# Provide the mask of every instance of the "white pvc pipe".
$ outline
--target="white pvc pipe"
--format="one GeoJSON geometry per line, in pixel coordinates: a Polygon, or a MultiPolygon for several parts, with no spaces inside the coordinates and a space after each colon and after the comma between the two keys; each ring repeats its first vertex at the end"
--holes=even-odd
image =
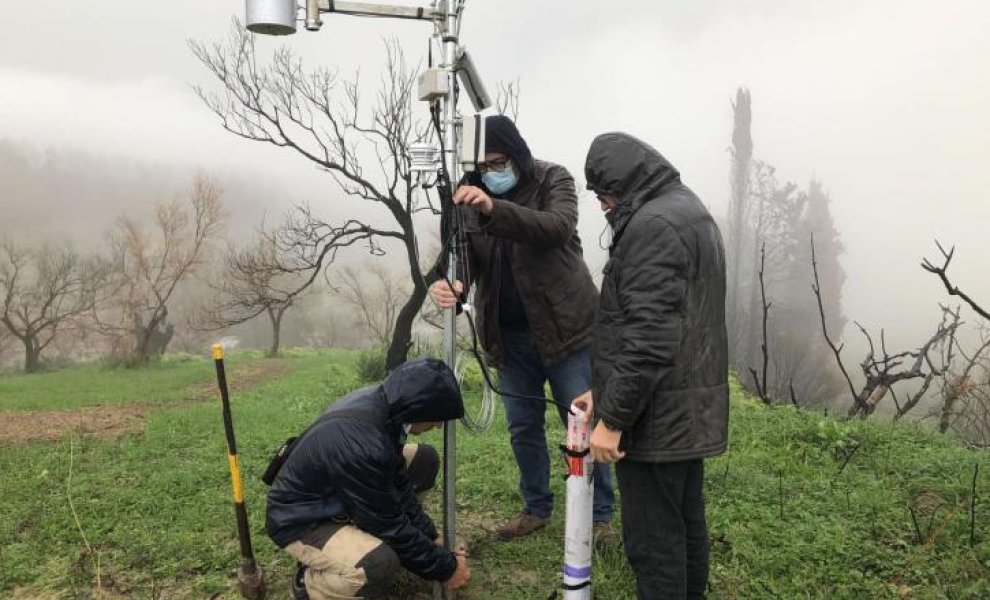
{"type": "MultiPolygon", "coordinates": [[[[592,600],[591,585],[593,546],[593,475],[594,463],[590,454],[582,456],[568,455],[568,475],[566,485],[565,541],[563,570],[564,591],[563,596],[564,600],[592,600]]],[[[573,406],[568,417],[567,438],[567,446],[571,451],[582,452],[589,448],[589,428],[580,410],[573,406]]]]}

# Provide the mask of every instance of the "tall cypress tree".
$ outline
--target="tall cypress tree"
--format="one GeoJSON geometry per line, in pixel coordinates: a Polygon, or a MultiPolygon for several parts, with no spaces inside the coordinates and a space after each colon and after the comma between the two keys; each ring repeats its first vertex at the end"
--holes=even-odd
{"type": "Polygon", "coordinates": [[[743,343],[749,330],[742,315],[741,284],[750,270],[743,268],[744,257],[749,254],[746,250],[749,235],[747,225],[749,214],[750,184],[753,155],[751,95],[747,88],[737,88],[735,100],[732,104],[734,119],[731,152],[730,189],[731,193],[728,226],[728,244],[727,321],[730,345],[730,362],[736,369],[740,367],[739,355],[748,344],[743,343]]]}

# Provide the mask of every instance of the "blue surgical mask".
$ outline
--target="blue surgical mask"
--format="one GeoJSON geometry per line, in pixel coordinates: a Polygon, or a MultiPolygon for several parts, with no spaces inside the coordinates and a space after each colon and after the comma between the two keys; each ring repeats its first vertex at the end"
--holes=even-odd
{"type": "Polygon", "coordinates": [[[503,194],[509,191],[517,184],[518,179],[511,164],[501,171],[490,171],[482,174],[482,180],[486,188],[494,194],[503,194]]]}

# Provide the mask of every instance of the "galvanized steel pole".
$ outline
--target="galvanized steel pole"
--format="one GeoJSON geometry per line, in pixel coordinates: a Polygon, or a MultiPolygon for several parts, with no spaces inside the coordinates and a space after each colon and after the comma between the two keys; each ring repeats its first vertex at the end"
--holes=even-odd
{"type": "MultiPolygon", "coordinates": [[[[460,162],[458,154],[458,133],[456,123],[456,67],[459,27],[458,0],[442,0],[445,12],[444,25],[441,29],[443,48],[443,63],[441,67],[446,71],[448,87],[446,96],[442,101],[441,121],[443,130],[445,154],[442,158],[450,178],[451,194],[455,191],[460,178],[460,162]]],[[[444,445],[443,452],[443,532],[445,548],[453,552],[456,548],[456,420],[445,422],[443,432],[444,445]]],[[[447,364],[452,370],[456,369],[457,346],[456,341],[456,307],[447,311],[444,322],[443,341],[447,364]]],[[[453,283],[458,278],[455,249],[456,239],[448,250],[448,280],[453,283]]],[[[451,599],[457,596],[455,592],[437,585],[433,596],[451,599]]]]}

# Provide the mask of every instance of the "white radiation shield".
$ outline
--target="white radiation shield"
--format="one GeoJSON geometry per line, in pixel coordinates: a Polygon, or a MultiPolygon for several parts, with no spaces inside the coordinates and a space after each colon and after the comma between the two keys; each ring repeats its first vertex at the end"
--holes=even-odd
{"type": "Polygon", "coordinates": [[[297,7],[296,0],[246,0],[245,6],[246,24],[247,29],[254,33],[268,35],[288,35],[296,32],[297,24],[297,7]]]}

